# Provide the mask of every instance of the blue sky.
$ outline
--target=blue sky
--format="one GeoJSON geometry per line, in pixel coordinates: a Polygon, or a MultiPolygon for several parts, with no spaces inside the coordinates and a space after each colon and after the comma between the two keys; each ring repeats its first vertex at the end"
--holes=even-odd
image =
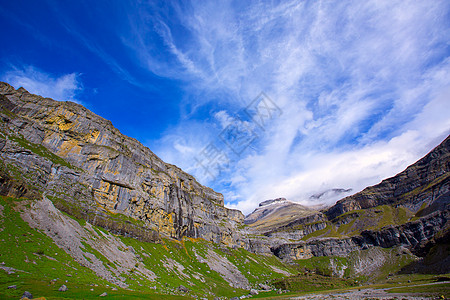
{"type": "Polygon", "coordinates": [[[331,203],[348,194],[325,193],[319,200],[310,196],[335,188],[351,189],[355,192],[401,171],[441,142],[450,132],[450,3],[446,1],[197,1],[190,2],[150,1],[0,1],[0,21],[2,44],[0,51],[0,79],[18,87],[23,86],[31,92],[56,99],[76,101],[112,122],[123,133],[139,140],[166,161],[179,166],[205,184],[224,194],[226,205],[249,213],[263,200],[281,197],[307,204],[331,203]]]}

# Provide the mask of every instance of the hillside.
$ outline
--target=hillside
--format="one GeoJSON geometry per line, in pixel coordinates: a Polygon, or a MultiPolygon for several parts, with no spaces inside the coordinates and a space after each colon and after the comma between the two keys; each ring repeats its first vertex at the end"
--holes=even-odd
{"type": "Polygon", "coordinates": [[[1,122],[0,127],[1,136],[0,147],[3,165],[1,169],[2,185],[1,195],[34,198],[44,195],[52,200],[57,208],[67,213],[92,222],[96,225],[137,236],[145,240],[156,240],[160,235],[179,239],[183,236],[236,245],[238,237],[234,235],[236,225],[243,220],[243,215],[238,211],[224,208],[222,195],[198,183],[195,178],[172,165],[165,163],[147,148],[136,140],[123,135],[108,121],[96,115],[80,105],[69,102],[59,102],[31,94],[22,88],[17,90],[5,83],[0,83],[1,122]],[[115,222],[114,219],[121,215],[132,220],[128,223],[115,222]],[[219,229],[219,224],[225,224],[219,229]]]}
{"type": "MultiPolygon", "coordinates": [[[[359,251],[374,247],[390,248],[398,246],[405,247],[417,255],[425,257],[430,249],[438,244],[445,248],[448,242],[441,238],[436,240],[434,236],[448,236],[449,229],[448,216],[450,199],[449,195],[450,137],[447,137],[443,142],[424,157],[394,177],[384,180],[380,184],[367,188],[360,192],[339,201],[332,207],[319,212],[289,201],[277,199],[263,202],[254,212],[246,217],[245,222],[250,225],[248,230],[253,236],[254,251],[264,253],[266,248],[279,257],[288,261],[324,256],[346,256],[355,251],[359,251]]],[[[439,259],[448,260],[448,252],[441,251],[439,259]]],[[[445,273],[450,271],[448,267],[440,271],[445,273]]]]}
{"type": "Polygon", "coordinates": [[[437,209],[445,209],[449,207],[450,199],[450,135],[443,142],[424,157],[401,172],[393,177],[384,180],[379,184],[366,188],[362,191],[339,201],[325,212],[331,220],[347,212],[384,205],[402,206],[415,213],[428,207],[430,208],[422,212],[422,215],[430,213],[437,209]]]}
{"type": "Polygon", "coordinates": [[[438,267],[440,261],[448,261],[448,245],[449,223],[448,196],[449,138],[424,158],[398,175],[352,196],[343,199],[327,210],[319,211],[282,198],[264,201],[254,212],[246,217],[239,211],[225,208],[222,195],[198,183],[195,178],[173,165],[167,164],[136,140],[122,134],[107,120],[72,102],[61,102],[31,94],[22,88],[16,89],[6,83],[0,83],[0,298],[17,299],[26,291],[51,299],[96,298],[101,295],[122,298],[157,299],[256,297],[259,293],[271,298],[283,293],[353,287],[361,284],[386,283],[388,274],[413,281],[435,281],[434,274],[445,274],[450,272],[446,265],[438,267]],[[424,277],[415,277],[417,273],[431,274],[424,277]]]}

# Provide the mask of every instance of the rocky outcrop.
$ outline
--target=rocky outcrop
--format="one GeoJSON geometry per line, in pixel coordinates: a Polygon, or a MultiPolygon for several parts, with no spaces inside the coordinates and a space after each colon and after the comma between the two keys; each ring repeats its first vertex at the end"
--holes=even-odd
{"type": "Polygon", "coordinates": [[[379,231],[363,231],[360,236],[353,237],[353,240],[363,249],[370,246],[379,246],[384,248],[388,248],[399,245],[409,248],[414,254],[421,254],[420,250],[438,233],[449,226],[449,221],[450,211],[435,212],[418,220],[398,226],[388,226],[379,231]]]}
{"type": "Polygon", "coordinates": [[[305,242],[292,243],[288,243],[276,246],[271,249],[274,254],[280,258],[286,260],[292,260],[309,258],[313,256],[345,256],[356,250],[362,250],[376,246],[386,248],[390,248],[396,246],[403,246],[407,248],[417,255],[423,255],[427,252],[422,250],[437,234],[450,226],[449,221],[450,211],[439,211],[415,221],[398,226],[388,226],[379,231],[363,231],[361,235],[349,238],[328,238],[316,239],[305,242]]]}
{"type": "Polygon", "coordinates": [[[301,259],[306,259],[310,258],[314,256],[344,256],[353,251],[357,250],[358,246],[350,239],[325,238],[327,239],[314,240],[307,242],[290,243],[286,244],[279,245],[271,249],[274,254],[281,259],[288,261],[296,260],[301,259]]]}
{"type": "Polygon", "coordinates": [[[232,246],[238,244],[239,237],[236,228],[244,220],[244,216],[238,211],[225,208],[222,195],[198,183],[195,178],[173,165],[165,163],[135,139],[123,135],[113,126],[111,122],[100,117],[78,104],[67,102],[61,102],[31,94],[22,88],[17,90],[5,83],[0,83],[0,156],[3,163],[0,174],[1,194],[37,198],[44,193],[61,210],[124,234],[137,235],[152,231],[156,234],[179,239],[184,236],[204,239],[232,246]]]}
{"type": "Polygon", "coordinates": [[[443,142],[424,157],[412,165],[402,172],[393,177],[383,180],[380,184],[369,187],[360,192],[339,201],[325,212],[331,220],[342,214],[349,211],[370,208],[385,204],[394,205],[403,205],[415,213],[424,205],[432,205],[435,200],[450,191],[450,178],[449,174],[450,166],[450,135],[443,142]]]}

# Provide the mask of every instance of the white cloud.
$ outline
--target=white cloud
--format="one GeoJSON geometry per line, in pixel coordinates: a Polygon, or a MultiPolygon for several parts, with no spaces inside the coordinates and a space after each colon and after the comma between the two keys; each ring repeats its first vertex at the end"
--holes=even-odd
{"type": "Polygon", "coordinates": [[[79,74],[74,73],[57,76],[52,75],[39,70],[32,66],[26,66],[22,68],[18,68],[13,66],[11,70],[6,72],[1,76],[2,80],[10,84],[16,88],[23,87],[31,93],[54,99],[54,100],[80,102],[76,99],[78,94],[82,89],[82,85],[79,79],[79,74]]]}
{"type": "Polygon", "coordinates": [[[179,35],[163,17],[142,10],[141,17],[130,22],[134,38],[142,42],[131,49],[144,61],[149,61],[149,70],[161,76],[185,80],[188,92],[199,96],[195,99],[196,105],[210,104],[215,108],[185,135],[183,131],[191,124],[185,120],[166,135],[183,141],[183,147],[160,141],[169,160],[195,173],[191,157],[180,155],[188,149],[200,149],[214,139],[233,114],[244,107],[263,90],[282,108],[283,114],[268,125],[258,141],[241,156],[237,157],[230,171],[214,182],[203,181],[224,192],[229,206],[240,208],[247,213],[261,201],[282,196],[307,203],[310,195],[332,188],[351,188],[355,191],[393,175],[415,161],[440,142],[450,132],[450,120],[448,113],[450,86],[450,65],[446,46],[450,38],[449,14],[450,6],[447,1],[344,1],[331,3],[322,1],[300,2],[284,2],[279,5],[265,2],[249,4],[232,2],[210,3],[192,3],[188,9],[175,6],[173,16],[188,35],[179,35]],[[148,24],[164,24],[157,33],[164,41],[173,59],[156,60],[153,55],[154,47],[148,38],[153,27],[148,24]]]}

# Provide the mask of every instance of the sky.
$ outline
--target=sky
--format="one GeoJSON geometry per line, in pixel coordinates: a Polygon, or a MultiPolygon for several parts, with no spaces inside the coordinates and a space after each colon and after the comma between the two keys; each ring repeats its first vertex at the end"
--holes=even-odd
{"type": "Polygon", "coordinates": [[[450,131],[450,1],[442,1],[222,1],[114,1],[0,0],[0,29],[2,40],[0,51],[0,80],[56,100],[77,102],[112,122],[123,134],[136,138],[166,162],[175,164],[194,176],[203,184],[223,193],[226,207],[239,209],[248,215],[261,201],[282,197],[307,205],[332,204],[337,200],[394,175],[419,159],[448,136],[450,131]]]}

